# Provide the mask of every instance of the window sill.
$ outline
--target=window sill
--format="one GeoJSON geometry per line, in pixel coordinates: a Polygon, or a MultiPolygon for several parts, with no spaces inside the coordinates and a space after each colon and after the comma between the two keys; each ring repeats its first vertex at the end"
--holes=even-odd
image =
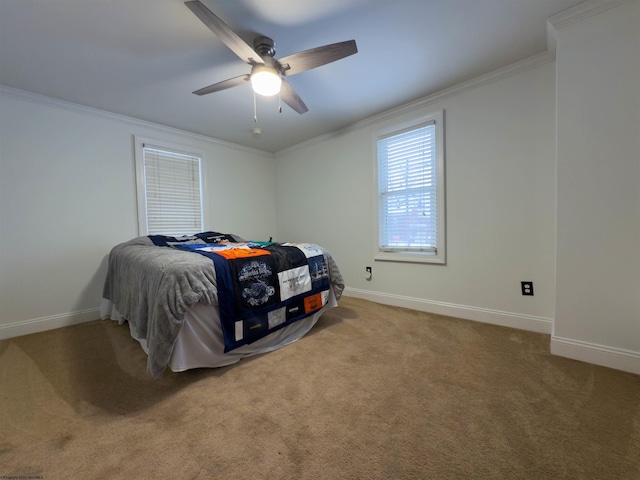
{"type": "Polygon", "coordinates": [[[414,263],[424,263],[444,265],[446,263],[443,254],[408,252],[379,252],[374,258],[375,261],[403,262],[414,263]]]}

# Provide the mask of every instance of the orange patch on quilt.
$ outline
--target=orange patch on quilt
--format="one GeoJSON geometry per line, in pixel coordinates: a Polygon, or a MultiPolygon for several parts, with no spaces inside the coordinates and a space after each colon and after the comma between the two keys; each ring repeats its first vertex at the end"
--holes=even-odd
{"type": "Polygon", "coordinates": [[[322,300],[322,293],[317,293],[304,299],[304,303],[305,313],[310,313],[314,311],[318,310],[323,307],[322,300]]]}
{"type": "Polygon", "coordinates": [[[224,257],[228,259],[233,259],[251,257],[267,255],[271,254],[268,250],[258,249],[233,248],[213,252],[224,257]]]}

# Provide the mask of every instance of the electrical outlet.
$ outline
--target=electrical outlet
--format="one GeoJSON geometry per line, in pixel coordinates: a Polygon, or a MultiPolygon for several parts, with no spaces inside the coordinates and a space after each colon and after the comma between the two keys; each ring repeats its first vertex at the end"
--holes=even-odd
{"type": "Polygon", "coordinates": [[[365,269],[366,273],[365,274],[365,278],[367,281],[371,281],[372,279],[372,267],[370,266],[366,266],[365,269]]]}
{"type": "Polygon", "coordinates": [[[522,281],[521,283],[522,295],[525,296],[532,296],[534,295],[533,282],[531,281],[522,281]]]}

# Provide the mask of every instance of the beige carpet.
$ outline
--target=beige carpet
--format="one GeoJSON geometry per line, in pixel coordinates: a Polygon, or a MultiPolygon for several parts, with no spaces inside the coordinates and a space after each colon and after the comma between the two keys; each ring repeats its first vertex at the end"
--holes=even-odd
{"type": "Polygon", "coordinates": [[[0,476],[35,476],[46,479],[593,479],[640,480],[640,376],[549,355],[549,336],[379,305],[355,298],[342,298],[339,307],[324,315],[308,337],[275,352],[245,360],[232,367],[166,374],[156,381],[146,375],[144,354],[125,327],[110,321],[98,321],[0,342],[0,476]]]}

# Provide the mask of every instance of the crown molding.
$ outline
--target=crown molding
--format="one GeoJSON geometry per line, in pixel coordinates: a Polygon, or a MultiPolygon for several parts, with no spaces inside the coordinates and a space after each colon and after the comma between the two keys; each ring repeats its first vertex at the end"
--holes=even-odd
{"type": "Polygon", "coordinates": [[[133,126],[149,128],[169,134],[179,135],[189,139],[217,145],[262,156],[273,159],[275,155],[266,151],[229,142],[199,134],[123,115],[51,97],[46,96],[0,84],[0,97],[14,98],[33,102],[44,105],[48,105],[74,112],[86,114],[129,124],[133,126]]]}
{"type": "Polygon", "coordinates": [[[469,80],[439,91],[415,101],[396,107],[337,130],[308,140],[279,151],[275,153],[276,157],[300,149],[345,133],[367,127],[382,121],[399,116],[417,109],[423,108],[473,89],[507,78],[520,73],[554,61],[556,56],[548,50],[469,80]]]}
{"type": "Polygon", "coordinates": [[[274,153],[221,140],[203,135],[86,106],[10,87],[0,84],[0,96],[6,96],[25,99],[43,104],[47,104],[73,111],[95,115],[135,125],[142,126],[234,149],[272,158],[318,143],[344,133],[366,127],[381,121],[398,116],[416,109],[423,108],[432,104],[460,94],[466,90],[474,89],[550,62],[555,61],[556,43],[556,32],[572,24],[634,0],[586,0],[547,19],[547,50],[531,57],[434,93],[413,102],[399,106],[337,130],[305,141],[274,153]]]}
{"type": "Polygon", "coordinates": [[[551,17],[547,21],[548,25],[554,29],[557,30],[567,27],[567,26],[621,5],[632,0],[586,0],[551,17]]]}
{"type": "Polygon", "coordinates": [[[628,2],[637,0],[586,0],[547,19],[547,50],[540,53],[470,80],[442,90],[418,100],[389,110],[329,133],[308,140],[275,153],[276,157],[323,141],[344,133],[366,127],[376,123],[432,104],[459,94],[465,91],[489,84],[550,62],[555,61],[556,47],[556,31],[567,26],[628,2]]]}
{"type": "Polygon", "coordinates": [[[557,31],[568,26],[628,2],[629,0],[586,0],[586,1],[562,11],[547,19],[547,51],[551,52],[555,56],[557,37],[557,31]]]}

